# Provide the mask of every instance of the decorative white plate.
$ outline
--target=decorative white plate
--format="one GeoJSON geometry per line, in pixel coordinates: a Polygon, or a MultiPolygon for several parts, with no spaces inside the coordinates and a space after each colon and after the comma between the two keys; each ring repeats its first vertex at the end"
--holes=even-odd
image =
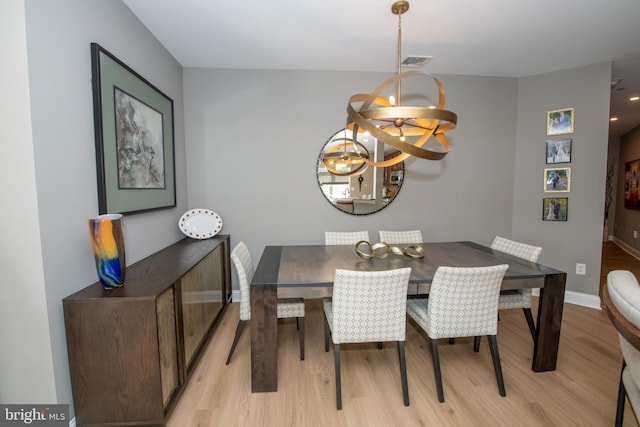
{"type": "Polygon", "coordinates": [[[206,209],[193,209],[184,213],[181,217],[178,222],[179,227],[182,233],[188,237],[196,239],[205,239],[213,237],[221,231],[223,223],[221,217],[213,211],[206,209]]]}

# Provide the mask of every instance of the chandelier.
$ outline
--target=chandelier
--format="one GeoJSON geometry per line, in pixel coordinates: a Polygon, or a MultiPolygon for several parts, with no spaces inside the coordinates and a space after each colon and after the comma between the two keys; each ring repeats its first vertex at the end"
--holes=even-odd
{"type": "Polygon", "coordinates": [[[359,161],[375,167],[386,167],[396,165],[410,156],[431,160],[439,160],[445,157],[452,147],[445,133],[456,127],[457,115],[450,111],[445,110],[445,90],[438,79],[426,73],[419,71],[402,72],[401,55],[401,17],[409,8],[409,2],[402,0],[394,2],[391,8],[392,13],[398,16],[397,74],[383,82],[370,94],[358,94],[351,96],[347,107],[348,119],[347,128],[353,132],[352,141],[357,141],[357,133],[368,132],[379,141],[398,150],[393,157],[377,162],[367,157],[362,156],[359,161]],[[402,105],[401,81],[412,77],[426,77],[434,81],[438,91],[438,104],[424,107],[402,105]],[[395,83],[395,96],[383,97],[383,93],[395,83]]]}
{"type": "Polygon", "coordinates": [[[368,165],[365,161],[369,159],[369,152],[365,146],[361,143],[345,137],[338,137],[331,139],[333,143],[338,142],[333,147],[329,147],[322,153],[322,161],[329,172],[335,175],[342,176],[356,176],[361,174],[367,169],[368,165]]]}

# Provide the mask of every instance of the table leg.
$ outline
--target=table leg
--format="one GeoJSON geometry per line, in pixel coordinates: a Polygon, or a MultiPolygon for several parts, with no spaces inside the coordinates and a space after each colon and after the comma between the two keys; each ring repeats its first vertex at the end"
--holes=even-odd
{"type": "Polygon", "coordinates": [[[561,328],[566,280],[566,273],[559,273],[557,274],[548,274],[545,278],[544,288],[540,289],[539,303],[538,308],[536,334],[532,366],[532,370],[536,372],[551,371],[555,370],[557,359],[561,328]]]}
{"type": "Polygon", "coordinates": [[[277,391],[277,308],[277,284],[251,284],[250,289],[251,311],[251,370],[252,392],[273,392],[277,391]]]}

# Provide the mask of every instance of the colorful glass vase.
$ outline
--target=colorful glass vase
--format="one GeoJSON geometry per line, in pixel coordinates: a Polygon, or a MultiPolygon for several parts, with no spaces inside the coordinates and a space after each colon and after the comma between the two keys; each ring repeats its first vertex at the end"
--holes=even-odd
{"type": "Polygon", "coordinates": [[[109,289],[124,286],[126,264],[123,232],[122,223],[123,215],[119,214],[103,214],[88,220],[90,236],[97,271],[100,281],[105,289],[109,289]]]}

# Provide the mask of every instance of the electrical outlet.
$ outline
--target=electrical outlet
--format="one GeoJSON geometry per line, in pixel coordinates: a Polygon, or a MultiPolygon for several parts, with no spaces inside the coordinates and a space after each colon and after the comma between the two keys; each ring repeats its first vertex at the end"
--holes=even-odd
{"type": "Polygon", "coordinates": [[[576,274],[579,275],[585,275],[586,273],[586,264],[580,263],[576,263],[576,274]]]}

